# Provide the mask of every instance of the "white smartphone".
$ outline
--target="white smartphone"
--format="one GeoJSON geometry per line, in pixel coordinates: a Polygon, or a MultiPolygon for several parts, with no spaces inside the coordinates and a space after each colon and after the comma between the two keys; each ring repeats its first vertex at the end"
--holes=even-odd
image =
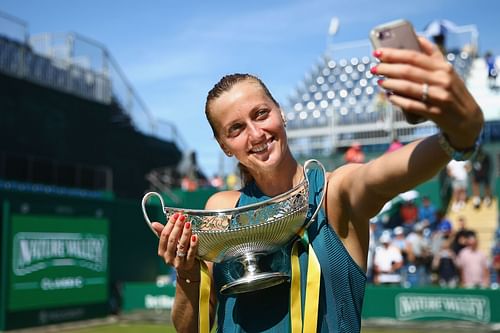
{"type": "MultiPolygon", "coordinates": [[[[412,24],[406,20],[401,19],[399,20],[393,21],[379,25],[373,28],[370,33],[370,40],[374,48],[377,49],[382,47],[404,49],[410,49],[422,52],[422,50],[418,41],[417,36],[412,24]]],[[[405,112],[403,112],[408,123],[415,124],[426,121],[426,118],[421,116],[405,112]]]]}

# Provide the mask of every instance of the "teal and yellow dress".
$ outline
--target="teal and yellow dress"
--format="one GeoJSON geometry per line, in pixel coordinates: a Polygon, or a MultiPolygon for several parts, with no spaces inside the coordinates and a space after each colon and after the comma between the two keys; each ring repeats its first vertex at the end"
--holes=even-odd
{"type": "MultiPolygon", "coordinates": [[[[361,327],[361,312],[366,281],[366,276],[362,269],[355,263],[328,222],[324,210],[320,209],[318,216],[308,229],[309,240],[318,258],[321,268],[321,276],[317,325],[317,332],[340,332],[344,333],[359,332],[361,327]]],[[[217,292],[218,304],[217,315],[217,332],[290,332],[290,283],[283,283],[277,286],[257,291],[231,296],[223,295],[217,292]]],[[[308,176],[310,181],[309,188],[309,212],[314,212],[319,201],[324,183],[323,175],[317,170],[310,170],[308,176]]],[[[291,244],[284,249],[263,259],[262,264],[282,270],[290,270],[290,262],[291,244]]],[[[231,281],[235,263],[225,262],[214,265],[213,274],[214,284],[217,291],[225,284],[231,281]]],[[[262,201],[268,199],[257,187],[255,183],[251,183],[242,189],[238,207],[262,201]]],[[[308,260],[308,252],[302,247],[299,251],[299,257],[301,274],[302,298],[305,294],[306,276],[308,260]]]]}

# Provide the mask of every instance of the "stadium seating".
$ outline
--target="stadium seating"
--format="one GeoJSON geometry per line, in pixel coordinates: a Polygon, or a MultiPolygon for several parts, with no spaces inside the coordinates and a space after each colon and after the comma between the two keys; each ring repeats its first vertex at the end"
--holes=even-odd
{"type": "Polygon", "coordinates": [[[168,141],[140,132],[134,121],[115,96],[111,95],[111,83],[104,75],[77,65],[57,61],[33,52],[28,45],[0,36],[0,131],[5,139],[0,141],[0,187],[6,189],[85,197],[106,197],[110,190],[119,197],[139,196],[148,186],[144,177],[151,169],[178,165],[182,154],[175,141],[168,141]]]}
{"type": "MultiPolygon", "coordinates": [[[[391,139],[389,131],[394,130],[396,135],[403,141],[408,141],[436,132],[435,126],[428,122],[423,126],[414,126],[407,123],[401,111],[393,108],[387,100],[385,94],[378,86],[376,77],[369,70],[376,65],[376,60],[367,56],[336,60],[326,57],[309,72],[300,84],[290,102],[286,112],[288,123],[288,130],[291,138],[290,143],[293,151],[306,155],[317,154],[323,155],[331,153],[332,142],[336,143],[337,147],[346,147],[354,140],[360,141],[362,145],[388,143],[391,139]],[[335,136],[331,133],[334,126],[335,136]]],[[[459,75],[466,79],[473,59],[465,52],[447,54],[447,58],[453,65],[459,75]]]]}

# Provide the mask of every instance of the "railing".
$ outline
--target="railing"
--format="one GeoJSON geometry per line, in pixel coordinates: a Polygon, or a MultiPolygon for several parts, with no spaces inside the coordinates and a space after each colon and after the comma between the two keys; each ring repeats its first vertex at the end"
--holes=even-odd
{"type": "Polygon", "coordinates": [[[109,196],[113,188],[113,174],[110,167],[85,165],[78,163],[71,163],[32,155],[12,154],[4,152],[0,154],[0,189],[14,190],[23,191],[86,197],[104,198],[109,196]]]}
{"type": "MultiPolygon", "coordinates": [[[[285,108],[288,125],[287,130],[292,151],[299,155],[329,155],[339,147],[346,147],[357,141],[363,145],[387,145],[396,137],[404,143],[438,132],[436,126],[429,121],[416,125],[409,124],[405,119],[403,112],[388,101],[384,92],[378,87],[377,80],[370,72],[370,68],[377,64],[376,60],[368,56],[372,49],[368,39],[339,44],[329,45],[325,53],[305,76],[304,80],[300,82],[293,96],[289,98],[289,106],[285,108]]],[[[474,26],[457,27],[454,36],[448,41],[453,50],[447,56],[448,61],[454,65],[459,74],[466,80],[477,46],[477,32],[474,26]],[[455,45],[463,45],[462,49],[456,49],[455,45]]]]}
{"type": "Polygon", "coordinates": [[[105,46],[98,42],[75,33],[57,34],[48,33],[29,36],[25,22],[7,14],[0,12],[0,72],[73,94],[80,97],[106,104],[116,101],[131,118],[136,129],[144,134],[175,142],[182,151],[187,150],[187,145],[174,124],[168,121],[156,119],[130,83],[116,61],[108,51],[105,46]]]}

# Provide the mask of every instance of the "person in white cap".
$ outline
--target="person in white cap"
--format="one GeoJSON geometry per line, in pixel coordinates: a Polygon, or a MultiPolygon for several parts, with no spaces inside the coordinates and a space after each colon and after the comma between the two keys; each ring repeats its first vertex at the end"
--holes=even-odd
{"type": "Polygon", "coordinates": [[[379,239],[381,246],[377,247],[374,257],[374,284],[401,284],[401,276],[399,271],[403,264],[403,259],[400,249],[390,244],[392,239],[389,231],[384,231],[379,239]]]}

